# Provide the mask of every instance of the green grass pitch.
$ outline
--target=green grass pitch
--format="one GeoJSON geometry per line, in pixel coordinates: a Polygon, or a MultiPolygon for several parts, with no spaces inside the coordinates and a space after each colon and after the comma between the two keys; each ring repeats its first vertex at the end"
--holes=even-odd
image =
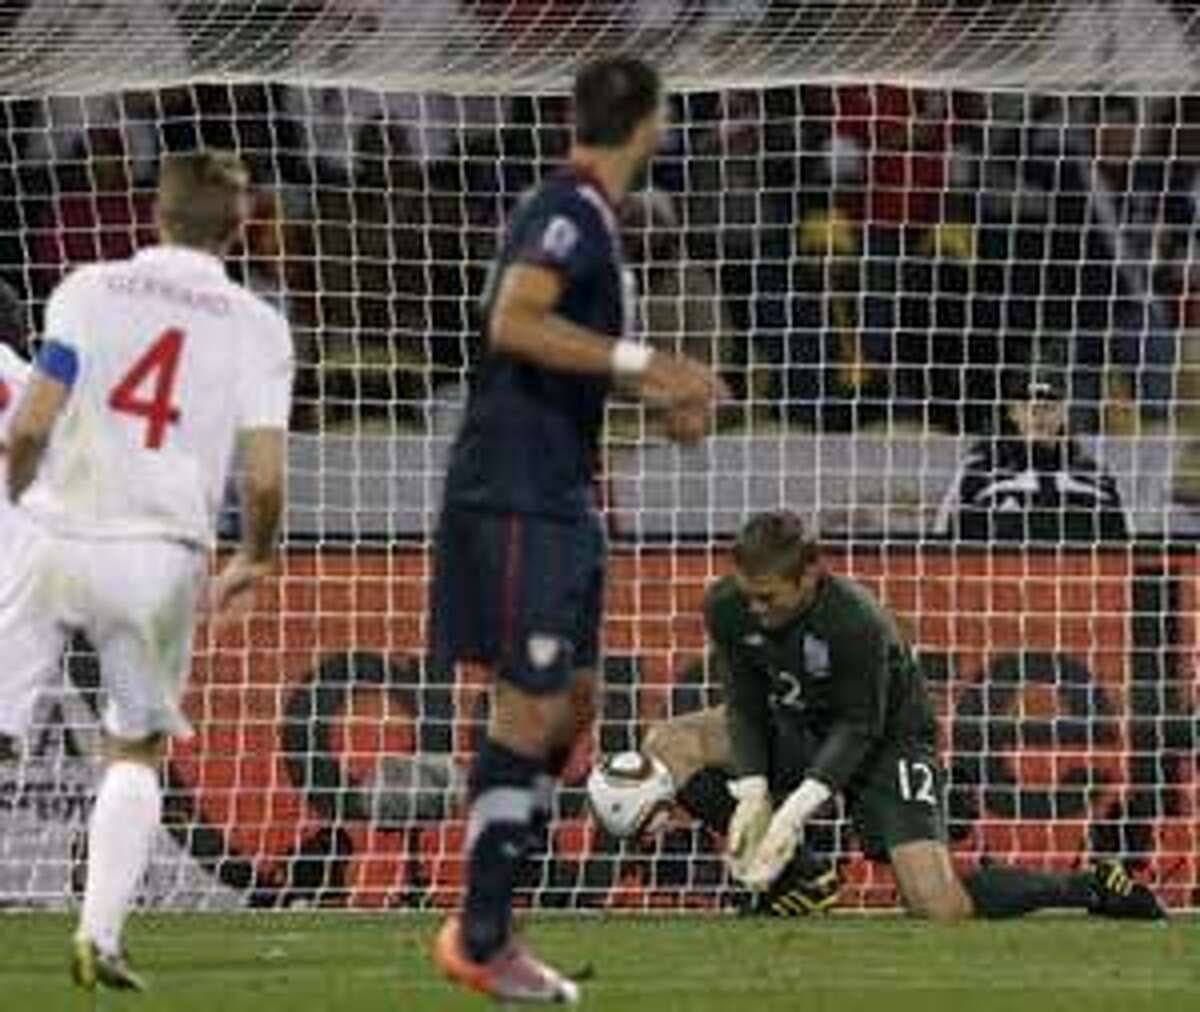
{"type": "MultiPolygon", "coordinates": [[[[1200,1009],[1200,920],[1179,918],[1166,925],[1121,924],[1078,918],[1041,917],[1017,922],[932,926],[898,918],[840,916],[808,921],[746,921],[721,916],[556,916],[534,919],[524,930],[540,952],[565,968],[593,962],[597,977],[586,985],[581,1008],[598,1012],[765,1012],[784,1009],[799,1012],[997,1012],[1168,1011],[1200,1009]]],[[[437,921],[424,915],[373,916],[315,912],[253,915],[137,915],[128,932],[131,951],[154,990],[144,995],[101,994],[94,1000],[71,989],[65,969],[69,920],[61,915],[0,915],[0,1008],[8,1012],[107,1012],[454,1012],[491,1006],[452,989],[435,976],[424,956],[437,921]]]]}

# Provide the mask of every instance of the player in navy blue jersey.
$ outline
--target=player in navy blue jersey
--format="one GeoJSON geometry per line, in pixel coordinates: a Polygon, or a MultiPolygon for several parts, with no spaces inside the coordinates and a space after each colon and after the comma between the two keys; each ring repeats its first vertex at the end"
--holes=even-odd
{"type": "Polygon", "coordinates": [[[510,936],[512,891],[527,849],[549,821],[553,789],[578,735],[592,723],[603,598],[605,543],[594,502],[595,473],[606,399],[614,391],[643,400],[659,411],[668,436],[686,442],[701,439],[724,387],[701,363],[653,351],[633,339],[635,291],[621,257],[616,207],[658,146],[664,125],[663,93],[656,71],[635,58],[616,56],[583,67],[574,83],[575,141],[568,164],[545,181],[516,211],[485,294],[482,345],[461,430],[452,451],[436,542],[430,620],[432,661],[444,671],[461,661],[483,662],[494,674],[489,729],[472,768],[466,853],[467,891],[461,914],[448,919],[437,940],[434,961],[453,980],[503,1000],[574,1002],[576,984],[536,959],[510,936]]]}

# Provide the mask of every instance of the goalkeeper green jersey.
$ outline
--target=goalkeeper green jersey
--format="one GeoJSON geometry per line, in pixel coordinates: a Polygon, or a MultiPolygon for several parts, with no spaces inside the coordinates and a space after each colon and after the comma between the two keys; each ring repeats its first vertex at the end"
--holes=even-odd
{"type": "Polygon", "coordinates": [[[856,788],[868,778],[877,758],[908,748],[931,754],[936,746],[936,724],[920,672],[892,617],[868,591],[850,579],[826,574],[811,605],[786,626],[773,629],[759,624],[734,578],[725,577],[710,588],[704,605],[708,633],[721,658],[734,763],[738,776],[761,775],[771,777],[771,744],[777,728],[794,722],[800,737],[809,737],[817,746],[807,772],[836,791],[856,788]]]}

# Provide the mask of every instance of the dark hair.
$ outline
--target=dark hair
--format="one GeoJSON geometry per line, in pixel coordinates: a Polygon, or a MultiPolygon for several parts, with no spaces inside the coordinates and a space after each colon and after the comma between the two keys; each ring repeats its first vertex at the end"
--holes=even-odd
{"type": "Polygon", "coordinates": [[[819,544],[809,535],[801,518],[792,511],[781,510],[756,514],[746,522],[739,533],[733,551],[734,562],[740,572],[752,578],[769,575],[797,576],[820,558],[819,544]]]}
{"type": "Polygon", "coordinates": [[[249,187],[249,174],[240,158],[233,152],[216,149],[203,150],[165,155],[162,162],[158,198],[158,214],[173,240],[191,246],[207,248],[223,245],[242,223],[242,203],[249,187]]]}
{"type": "Polygon", "coordinates": [[[6,344],[21,354],[27,351],[29,335],[29,322],[24,302],[15,287],[0,279],[0,344],[6,344]]]}
{"type": "Polygon", "coordinates": [[[656,70],[642,60],[629,56],[617,56],[599,59],[586,65],[577,73],[574,88],[575,140],[582,145],[605,147],[618,147],[629,140],[640,123],[657,108],[661,98],[661,81],[656,70]]]}

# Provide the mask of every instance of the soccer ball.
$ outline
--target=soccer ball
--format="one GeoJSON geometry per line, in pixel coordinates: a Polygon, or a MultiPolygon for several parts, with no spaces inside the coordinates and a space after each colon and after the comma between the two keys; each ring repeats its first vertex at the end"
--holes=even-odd
{"type": "Polygon", "coordinates": [[[636,752],[628,751],[615,754],[602,760],[590,773],[587,784],[588,800],[595,818],[606,831],[622,840],[659,832],[666,826],[675,792],[671,774],[659,759],[636,752]]]}

